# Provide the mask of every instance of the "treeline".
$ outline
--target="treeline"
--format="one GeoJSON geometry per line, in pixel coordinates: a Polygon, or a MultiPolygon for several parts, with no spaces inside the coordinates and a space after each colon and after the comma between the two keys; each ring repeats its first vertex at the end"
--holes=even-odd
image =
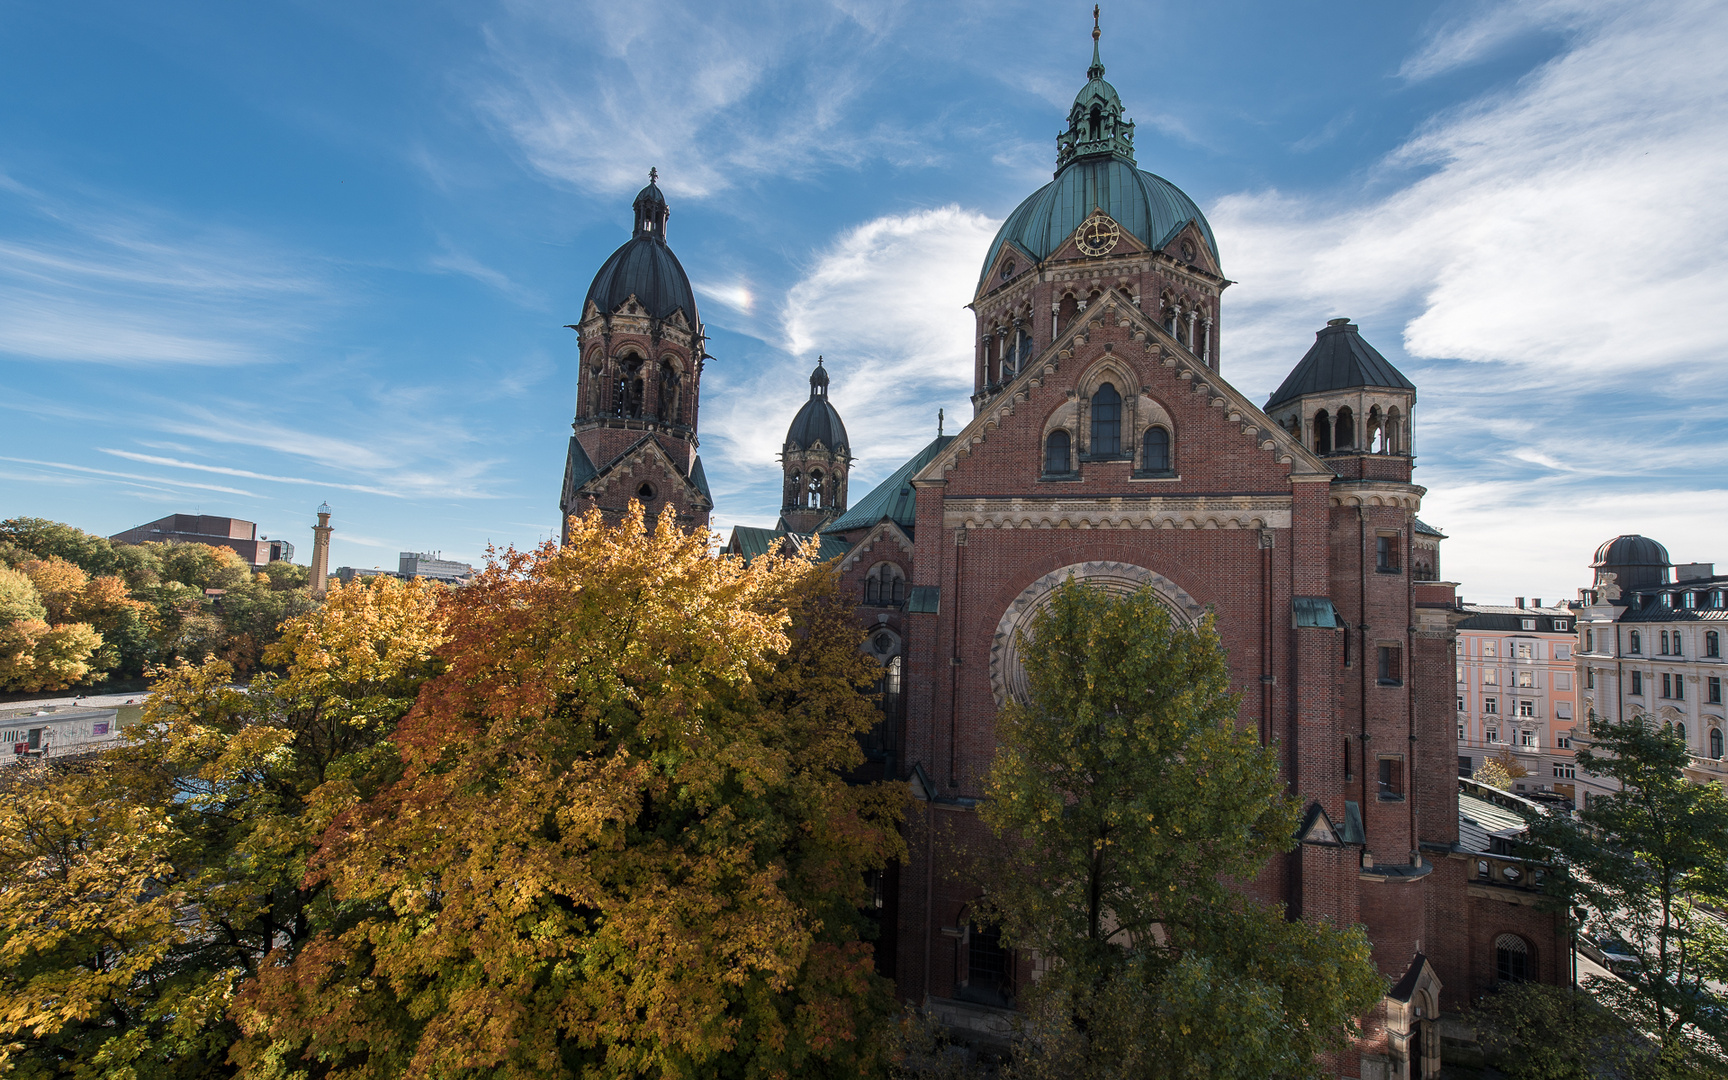
{"type": "Polygon", "coordinates": [[[35,518],[14,518],[0,522],[0,691],[48,691],[91,686],[108,679],[139,679],[153,665],[217,656],[243,678],[258,670],[284,622],[317,606],[309,591],[308,568],[278,561],[256,570],[230,549],[186,542],[119,544],[66,524],[35,518]]]}

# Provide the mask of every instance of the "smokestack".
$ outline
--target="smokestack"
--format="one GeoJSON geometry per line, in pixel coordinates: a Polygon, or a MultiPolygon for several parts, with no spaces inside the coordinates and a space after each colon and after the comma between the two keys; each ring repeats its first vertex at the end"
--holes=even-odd
{"type": "Polygon", "coordinates": [[[327,580],[329,573],[329,550],[330,538],[333,528],[329,524],[331,510],[327,503],[321,505],[317,510],[318,524],[313,527],[314,537],[314,546],[309,576],[310,591],[314,597],[323,598],[327,593],[327,580]]]}

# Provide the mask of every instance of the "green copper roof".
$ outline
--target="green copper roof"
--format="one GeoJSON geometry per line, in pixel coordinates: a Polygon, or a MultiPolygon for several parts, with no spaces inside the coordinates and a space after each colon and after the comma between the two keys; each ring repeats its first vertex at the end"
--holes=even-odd
{"type": "Polygon", "coordinates": [[[950,434],[937,437],[845,513],[827,526],[827,530],[835,533],[873,526],[886,517],[892,519],[910,536],[915,530],[915,492],[910,482],[911,478],[934,458],[954,437],[950,434]]]}
{"type": "MultiPolygon", "coordinates": [[[[802,550],[809,542],[814,534],[789,533],[782,530],[743,526],[734,526],[733,539],[727,550],[734,548],[747,564],[760,556],[780,550],[782,542],[790,540],[795,549],[802,550]]],[[[822,534],[817,559],[824,562],[843,557],[849,549],[849,545],[838,539],[822,534]]]]}

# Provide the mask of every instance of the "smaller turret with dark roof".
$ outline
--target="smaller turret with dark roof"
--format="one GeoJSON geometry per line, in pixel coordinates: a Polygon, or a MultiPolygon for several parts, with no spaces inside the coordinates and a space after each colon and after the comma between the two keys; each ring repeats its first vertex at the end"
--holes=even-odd
{"type": "Polygon", "coordinates": [[[811,533],[846,510],[847,476],[852,459],[845,427],[828,394],[830,379],[821,357],[810,376],[810,395],[790,424],[781,455],[785,480],[781,520],[784,527],[795,533],[811,533]]]}
{"type": "Polygon", "coordinates": [[[1360,335],[1360,329],[1347,318],[1333,318],[1316,334],[1316,341],[1266,403],[1265,411],[1276,423],[1316,453],[1328,459],[1341,476],[1354,479],[1409,480],[1411,467],[1410,414],[1416,399],[1416,387],[1360,335]]]}

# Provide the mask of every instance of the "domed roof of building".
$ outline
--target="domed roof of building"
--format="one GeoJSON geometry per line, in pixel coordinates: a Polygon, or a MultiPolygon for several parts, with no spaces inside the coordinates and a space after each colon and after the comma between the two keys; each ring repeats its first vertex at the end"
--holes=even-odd
{"type": "Polygon", "coordinates": [[[1189,220],[1198,226],[1215,261],[1220,262],[1215,238],[1203,214],[1189,197],[1169,181],[1136,167],[1133,149],[1133,123],[1122,117],[1120,99],[1114,87],[1102,77],[1105,70],[1097,52],[1097,28],[1094,30],[1095,51],[1087,82],[1076,98],[1069,117],[1069,128],[1058,139],[1058,169],[1053,180],[1029,196],[1009,215],[988,250],[980,275],[981,286],[1004,244],[1011,244],[1031,260],[1042,261],[1054,253],[1095,209],[1101,209],[1128,232],[1154,249],[1164,247],[1189,220]]]}
{"type": "Polygon", "coordinates": [[[788,449],[808,449],[819,443],[829,451],[846,452],[849,445],[846,430],[838,412],[828,399],[829,377],[820,359],[810,377],[811,395],[794,417],[787,434],[786,445],[788,449]]]}
{"type": "Polygon", "coordinates": [[[1320,394],[1361,387],[1415,392],[1415,386],[1375,349],[1360,336],[1359,327],[1343,317],[1330,320],[1316,335],[1316,342],[1265,404],[1268,410],[1291,399],[1311,394],[1320,394]]]}
{"type": "Polygon", "coordinates": [[[666,241],[667,204],[657,184],[657,172],[651,171],[650,183],[639,192],[634,201],[635,223],[634,236],[607,259],[593,280],[583,306],[592,303],[603,313],[614,313],[633,295],[651,318],[665,320],[681,309],[692,328],[698,324],[698,314],[688,277],[666,241]]]}
{"type": "Polygon", "coordinates": [[[1625,534],[1605,542],[1596,550],[1592,567],[1615,566],[1655,566],[1666,568],[1670,565],[1669,554],[1660,543],[1639,534],[1625,534]]]}

